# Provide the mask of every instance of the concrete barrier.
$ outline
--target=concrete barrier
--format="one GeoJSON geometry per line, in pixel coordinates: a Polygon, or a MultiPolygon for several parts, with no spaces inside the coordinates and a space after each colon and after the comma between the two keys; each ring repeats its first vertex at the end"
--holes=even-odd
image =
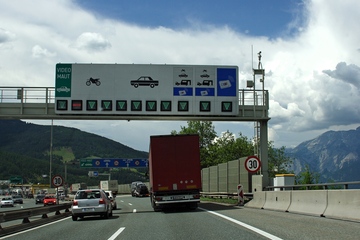
{"type": "Polygon", "coordinates": [[[264,191],[258,191],[260,192],[255,192],[253,195],[253,199],[244,205],[247,207],[256,208],[258,208],[262,209],[265,203],[266,199],[266,192],[264,191]]]}
{"type": "Polygon", "coordinates": [[[328,190],[310,190],[308,191],[304,190],[301,190],[297,191],[291,191],[292,193],[291,199],[291,203],[288,209],[288,212],[300,213],[305,214],[321,216],[323,216],[324,213],[327,206],[327,194],[328,190]]]}
{"type": "Polygon", "coordinates": [[[263,209],[270,210],[287,211],[291,203],[291,197],[292,191],[267,191],[266,194],[266,199],[263,209]]]}
{"type": "Polygon", "coordinates": [[[338,219],[351,220],[360,221],[360,190],[328,190],[328,205],[323,215],[328,218],[334,218],[338,219]]]}

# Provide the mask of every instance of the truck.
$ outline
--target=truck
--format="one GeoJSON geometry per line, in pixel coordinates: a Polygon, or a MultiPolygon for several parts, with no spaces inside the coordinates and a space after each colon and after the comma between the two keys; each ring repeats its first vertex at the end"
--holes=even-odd
{"type": "Polygon", "coordinates": [[[87,185],[84,183],[74,183],[73,185],[72,183],[70,190],[72,194],[73,192],[73,194],[77,192],[78,190],[87,189],[87,185]]]}
{"type": "Polygon", "coordinates": [[[167,207],[171,207],[184,206],[191,209],[196,209],[200,200],[200,194],[202,186],[201,179],[200,149],[199,136],[195,134],[188,134],[184,135],[166,135],[150,136],[149,162],[150,198],[151,204],[155,212],[160,211],[167,207]]]}
{"type": "Polygon", "coordinates": [[[105,181],[100,181],[100,189],[104,190],[105,191],[110,191],[115,195],[117,194],[118,190],[118,181],[116,180],[107,180],[105,181]]]}

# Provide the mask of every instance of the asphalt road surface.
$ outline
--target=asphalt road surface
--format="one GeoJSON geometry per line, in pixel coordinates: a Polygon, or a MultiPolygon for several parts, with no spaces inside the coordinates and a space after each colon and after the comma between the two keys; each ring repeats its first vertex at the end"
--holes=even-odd
{"type": "MultiPolygon", "coordinates": [[[[189,210],[180,208],[158,212],[154,212],[151,206],[149,198],[137,198],[127,195],[116,197],[118,209],[113,211],[113,216],[108,219],[103,219],[99,217],[86,217],[75,222],[70,217],[22,232],[0,238],[1,239],[21,240],[26,239],[48,240],[69,239],[84,240],[95,239],[99,240],[128,239],[167,239],[194,239],[199,240],[204,239],[208,240],[217,239],[325,239],[359,239],[360,233],[360,223],[356,222],[337,220],[320,217],[265,210],[234,206],[228,206],[205,202],[200,204],[197,210],[189,210]]],[[[34,199],[24,201],[23,207],[36,207],[34,199]]],[[[11,210],[19,209],[18,205],[11,210]]],[[[1,208],[1,212],[7,210],[1,208]]]]}

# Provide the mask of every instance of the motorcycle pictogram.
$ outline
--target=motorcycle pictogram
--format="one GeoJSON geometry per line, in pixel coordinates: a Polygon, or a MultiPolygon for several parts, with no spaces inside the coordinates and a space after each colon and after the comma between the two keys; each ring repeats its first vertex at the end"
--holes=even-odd
{"type": "Polygon", "coordinates": [[[90,77],[86,82],[86,85],[89,86],[93,83],[94,84],[97,86],[99,86],[101,83],[99,79],[100,78],[94,78],[90,77]]]}

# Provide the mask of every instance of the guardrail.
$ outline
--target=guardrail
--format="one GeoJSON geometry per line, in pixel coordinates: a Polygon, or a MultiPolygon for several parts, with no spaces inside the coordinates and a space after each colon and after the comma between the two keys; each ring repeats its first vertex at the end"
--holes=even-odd
{"type": "Polygon", "coordinates": [[[62,204],[51,206],[31,208],[13,211],[4,212],[0,213],[0,236],[2,236],[17,232],[47,223],[50,221],[52,221],[66,217],[71,215],[70,210],[72,203],[66,203],[62,204]],[[22,220],[21,224],[17,224],[6,227],[3,228],[1,225],[2,223],[16,220],[22,220]],[[30,221],[30,217],[35,217],[40,215],[40,219],[30,221]],[[54,213],[54,216],[49,216],[48,213],[54,213]],[[64,210],[64,212],[60,213],[61,210],[64,210]]]}

